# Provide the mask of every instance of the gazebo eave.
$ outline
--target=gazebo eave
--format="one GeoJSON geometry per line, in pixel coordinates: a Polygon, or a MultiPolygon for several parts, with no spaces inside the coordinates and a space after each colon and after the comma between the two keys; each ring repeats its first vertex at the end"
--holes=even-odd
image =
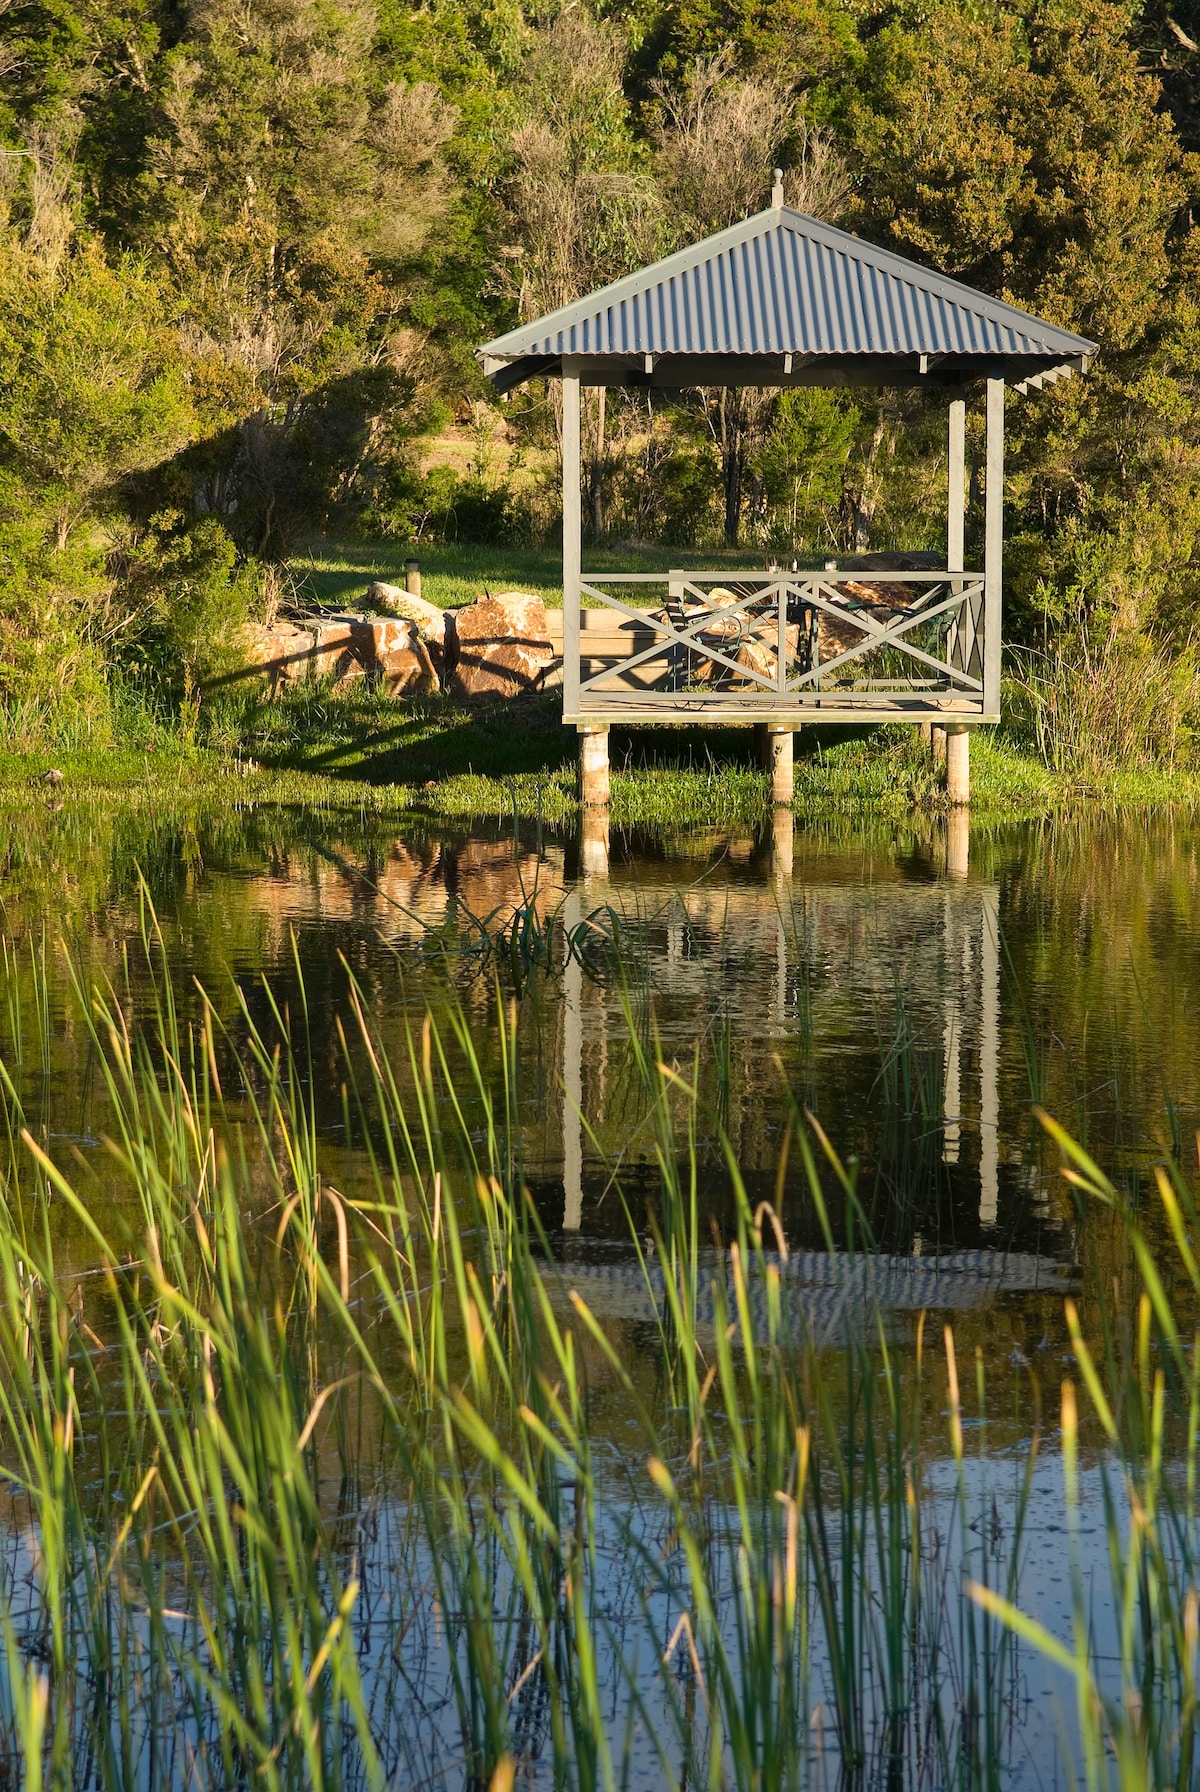
{"type": "Polygon", "coordinates": [[[816,355],[753,352],[744,354],[627,354],[579,356],[520,356],[510,360],[489,356],[483,360],[483,372],[500,395],[535,377],[562,378],[565,361],[583,386],[672,391],[717,386],[766,388],[851,386],[862,387],[961,389],[977,381],[1000,377],[1019,391],[1033,390],[1087,369],[1091,357],[1083,355],[1068,358],[1028,355],[982,356],[867,353],[816,355]]]}

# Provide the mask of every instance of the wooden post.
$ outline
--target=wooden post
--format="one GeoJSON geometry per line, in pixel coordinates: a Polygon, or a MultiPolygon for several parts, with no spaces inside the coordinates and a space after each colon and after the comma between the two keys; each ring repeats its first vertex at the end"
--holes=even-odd
{"type": "Polygon", "coordinates": [[[1004,380],[989,377],[986,389],[986,435],[984,649],[983,679],[985,716],[998,720],[1000,711],[1000,684],[1002,653],[1002,582],[1004,494],[1004,380]]]}
{"type": "Polygon", "coordinates": [[[791,805],[794,793],[794,735],[791,729],[769,724],[756,724],[756,737],[760,766],[771,774],[771,797],[774,804],[791,805]]]}
{"type": "Polygon", "coordinates": [[[593,724],[580,727],[580,800],[584,806],[605,806],[609,803],[610,787],[608,743],[608,729],[606,725],[593,724]]]}
{"type": "Polygon", "coordinates": [[[580,384],[577,359],[564,356],[562,366],[562,484],[563,530],[563,701],[565,717],[576,718],[579,710],[580,657],[581,508],[580,384]]]}
{"type": "Polygon", "coordinates": [[[965,515],[965,401],[959,397],[951,401],[949,408],[948,431],[947,544],[947,571],[962,571],[964,567],[965,515]]]}
{"type": "MultiPolygon", "coordinates": [[[[947,571],[962,572],[965,561],[965,399],[955,398],[949,404],[947,447],[947,571]]],[[[969,671],[976,648],[976,620],[969,600],[949,626],[947,644],[949,661],[953,666],[969,671]]]]}
{"type": "Polygon", "coordinates": [[[950,724],[945,731],[946,737],[947,793],[951,806],[966,805],[970,800],[969,746],[970,736],[968,728],[961,724],[950,724]]]}
{"type": "Polygon", "coordinates": [[[408,594],[420,598],[422,590],[422,584],[420,564],[419,559],[411,558],[405,560],[405,589],[408,594]]]}

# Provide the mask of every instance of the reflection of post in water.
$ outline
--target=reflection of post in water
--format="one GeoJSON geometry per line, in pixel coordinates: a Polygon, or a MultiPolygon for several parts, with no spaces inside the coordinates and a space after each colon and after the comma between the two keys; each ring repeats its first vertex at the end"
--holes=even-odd
{"type": "Polygon", "coordinates": [[[794,852],[794,816],[790,807],[776,806],[772,814],[771,869],[773,879],[777,882],[789,881],[793,874],[794,852]]]}
{"type": "Polygon", "coordinates": [[[943,904],[943,1061],[944,1083],[943,1163],[956,1166],[961,1160],[963,1085],[962,1053],[964,1033],[970,1020],[977,1017],[979,1078],[979,1223],[986,1228],[995,1225],[998,1216],[999,1150],[999,1053],[1000,1007],[999,896],[996,885],[972,885],[968,891],[945,888],[943,904]]]}
{"type": "Polygon", "coordinates": [[[581,833],[581,869],[584,878],[607,876],[609,867],[609,812],[607,807],[587,807],[582,810],[581,833]]]}
{"type": "Polygon", "coordinates": [[[990,886],[982,890],[980,1058],[981,1097],[980,1118],[981,1145],[979,1218],[981,1225],[990,1226],[996,1223],[998,1207],[1000,963],[999,944],[999,904],[997,888],[990,886]]]}
{"type": "MultiPolygon", "coordinates": [[[[583,1074],[583,971],[581,961],[568,947],[564,970],[563,1013],[563,1116],[564,1230],[579,1230],[582,1217],[583,1125],[582,1116],[583,1074]]],[[[583,920],[588,894],[595,896],[594,884],[607,877],[609,865],[609,812],[606,806],[583,807],[580,840],[581,877],[567,892],[562,911],[564,935],[569,938],[583,920]]]]}
{"type": "MultiPolygon", "coordinates": [[[[582,1208],[582,966],[578,957],[568,947],[564,970],[562,1099],[563,1105],[564,1230],[578,1230],[581,1224],[582,1208]]],[[[562,907],[564,935],[569,938],[582,919],[582,906],[577,884],[569,890],[562,907]]]]}
{"type": "Polygon", "coordinates": [[[958,1164],[961,1139],[961,1052],[962,1016],[961,991],[968,986],[970,969],[970,940],[967,931],[963,930],[960,966],[956,966],[954,949],[956,930],[954,924],[955,898],[947,892],[943,902],[944,919],[943,1048],[944,1065],[943,1134],[943,1161],[948,1165],[958,1164]]]}
{"type": "Polygon", "coordinates": [[[970,810],[960,806],[951,809],[946,823],[946,865],[947,875],[952,878],[967,878],[969,869],[970,810]]]}

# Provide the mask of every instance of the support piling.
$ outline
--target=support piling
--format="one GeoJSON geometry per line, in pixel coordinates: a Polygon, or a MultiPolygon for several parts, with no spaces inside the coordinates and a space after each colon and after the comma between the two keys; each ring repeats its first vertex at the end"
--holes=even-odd
{"type": "Polygon", "coordinates": [[[580,729],[579,764],[580,801],[585,807],[608,806],[610,794],[610,770],[607,726],[589,726],[580,729]]]}
{"type": "Polygon", "coordinates": [[[970,767],[969,754],[970,730],[962,725],[949,725],[945,731],[946,741],[946,769],[948,798],[952,807],[966,805],[970,803],[970,767]]]}

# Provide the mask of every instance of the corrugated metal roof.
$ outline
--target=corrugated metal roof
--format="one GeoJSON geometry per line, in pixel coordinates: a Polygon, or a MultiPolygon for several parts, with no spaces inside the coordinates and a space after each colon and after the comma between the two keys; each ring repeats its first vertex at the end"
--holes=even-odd
{"type": "MultiPolygon", "coordinates": [[[[789,208],[772,208],[590,295],[501,336],[478,351],[490,376],[504,388],[536,372],[558,372],[564,355],[634,366],[640,358],[681,357],[738,362],[741,357],[796,358],[796,375],[843,372],[850,363],[887,380],[900,357],[913,371],[955,379],[1002,365],[1007,378],[1051,375],[1085,363],[1098,345],[899,256],[789,208]]],[[[781,365],[756,369],[760,383],[780,384],[781,365]]],[[[654,374],[653,384],[669,384],[673,368],[664,365],[639,371],[654,374]]],[[[676,362],[674,372],[704,373],[676,362]]]]}

